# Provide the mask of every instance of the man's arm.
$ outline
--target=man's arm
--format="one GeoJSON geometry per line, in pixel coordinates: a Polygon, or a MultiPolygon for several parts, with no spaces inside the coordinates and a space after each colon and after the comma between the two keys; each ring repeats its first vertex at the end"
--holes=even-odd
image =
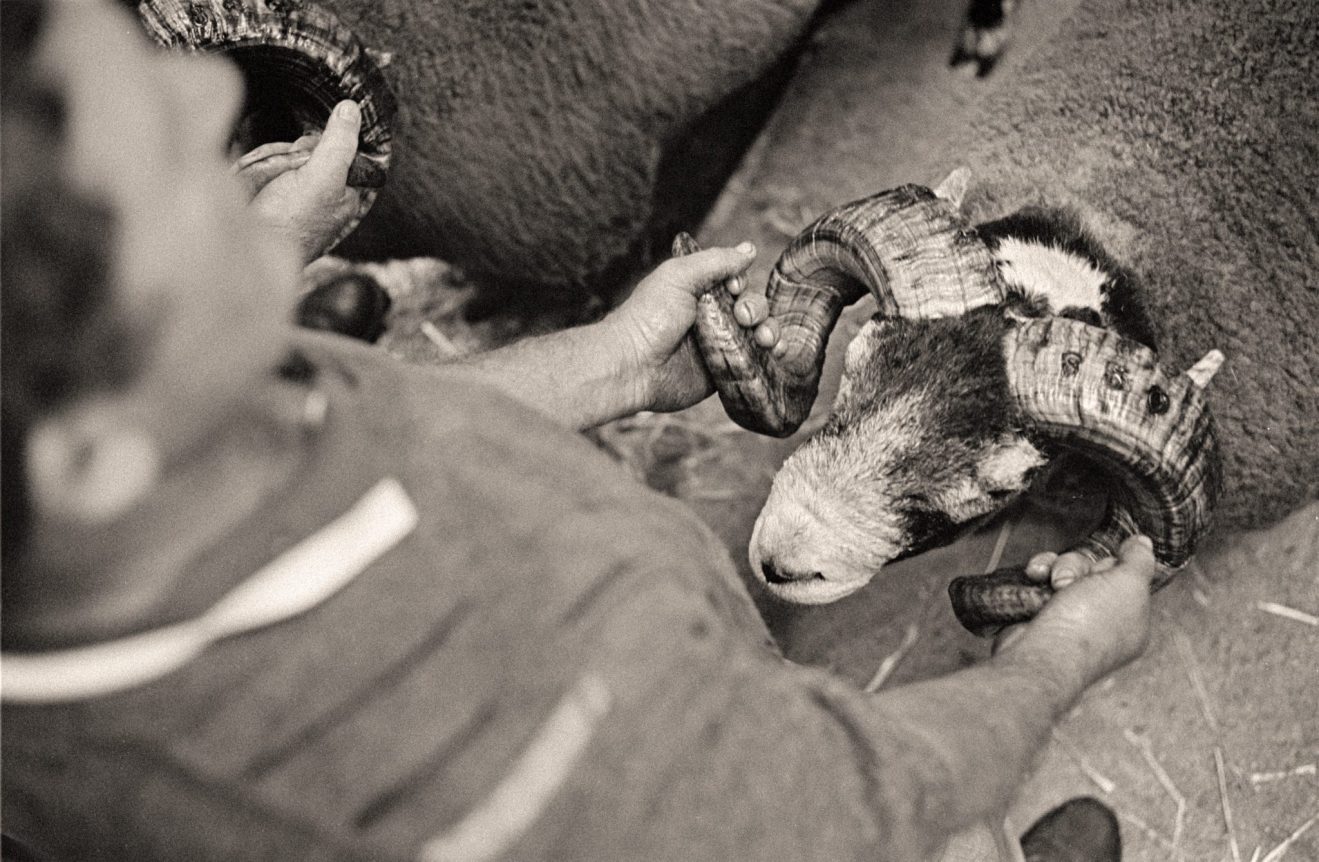
{"type": "Polygon", "coordinates": [[[1074,555],[1039,555],[1027,570],[1036,580],[1047,580],[1060,562],[1071,570],[1075,582],[1059,590],[1035,621],[1005,633],[993,658],[984,664],[938,679],[902,687],[876,697],[878,732],[900,727],[907,739],[917,738],[923,751],[909,776],[914,804],[908,814],[913,835],[922,841],[921,852],[928,853],[953,832],[1005,811],[1054,725],[1090,685],[1140,655],[1147,643],[1150,586],[1156,567],[1148,538],[1128,538],[1117,557],[1093,565],[1074,555]]]}
{"type": "Polygon", "coordinates": [[[508,346],[462,359],[438,370],[490,386],[569,427],[580,430],[647,409],[646,399],[638,371],[629,366],[626,354],[616,346],[614,333],[602,322],[526,339],[508,346]]]}
{"type": "MultiPolygon", "coordinates": [[[[689,333],[695,318],[696,298],[718,283],[726,281],[734,294],[743,292],[743,274],[754,258],[754,248],[746,244],[737,248],[714,248],[664,262],[640,283],[626,302],[599,323],[532,338],[444,366],[442,372],[485,383],[569,427],[583,429],[644,410],[670,411],[688,407],[714,391],[689,333]]],[[[749,292],[739,300],[738,320],[754,330],[757,342],[770,347],[777,341],[777,323],[767,320],[763,294],[749,292]]]]}

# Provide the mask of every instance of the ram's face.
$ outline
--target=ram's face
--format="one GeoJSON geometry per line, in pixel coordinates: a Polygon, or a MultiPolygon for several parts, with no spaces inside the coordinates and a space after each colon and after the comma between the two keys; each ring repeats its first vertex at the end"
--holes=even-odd
{"type": "Polygon", "coordinates": [[[828,424],[784,462],[755,526],[749,551],[752,568],[776,595],[801,604],[834,601],[866,584],[887,562],[950,541],[966,523],[1003,507],[1030,482],[1031,475],[1045,460],[1014,428],[1001,343],[1006,326],[1000,311],[986,307],[960,317],[929,320],[872,319],[848,347],[843,380],[828,424]]]}

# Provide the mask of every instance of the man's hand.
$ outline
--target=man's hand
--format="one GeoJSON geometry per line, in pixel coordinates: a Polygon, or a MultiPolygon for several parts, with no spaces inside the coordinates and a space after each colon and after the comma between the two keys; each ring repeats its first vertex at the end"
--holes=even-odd
{"type": "Polygon", "coordinates": [[[690,331],[695,319],[697,297],[724,281],[731,294],[740,297],[735,306],[735,316],[742,326],[754,329],[753,338],[764,348],[774,347],[779,339],[778,322],[767,318],[768,305],[762,292],[746,291],[745,272],[754,259],[755,247],[747,242],[735,248],[716,247],[666,261],[640,282],[628,300],[601,323],[625,350],[624,373],[633,376],[640,391],[635,403],[656,411],[683,410],[714,392],[690,331]]]}
{"type": "Polygon", "coordinates": [[[264,145],[243,156],[235,165],[235,171],[253,196],[250,208],[257,217],[296,244],[304,263],[319,257],[337,241],[359,209],[363,192],[347,186],[348,171],[356,152],[361,119],[357,103],[345,100],[336,106],[323,133],[306,135],[291,143],[278,142],[264,145]]]}
{"type": "Polygon", "coordinates": [[[1117,558],[1109,558],[1093,563],[1079,553],[1036,555],[1027,566],[1027,576],[1042,582],[1050,581],[1057,591],[1034,620],[1001,634],[994,661],[1022,662],[1061,673],[1060,680],[1069,685],[1087,686],[1137,657],[1145,648],[1149,633],[1150,586],[1157,569],[1148,537],[1132,537],[1122,544],[1117,558]]]}
{"type": "Polygon", "coordinates": [[[779,341],[778,323],[767,319],[768,306],[763,294],[746,291],[744,274],[754,257],[754,247],[747,243],[735,249],[714,248],[666,261],[639,283],[630,297],[612,313],[597,323],[531,338],[448,365],[448,371],[492,386],[566,426],[582,430],[644,410],[672,411],[687,407],[708,395],[713,389],[690,333],[694,322],[698,296],[722,281],[737,298],[733,313],[742,326],[753,329],[753,338],[764,347],[774,347],[779,341]]]}

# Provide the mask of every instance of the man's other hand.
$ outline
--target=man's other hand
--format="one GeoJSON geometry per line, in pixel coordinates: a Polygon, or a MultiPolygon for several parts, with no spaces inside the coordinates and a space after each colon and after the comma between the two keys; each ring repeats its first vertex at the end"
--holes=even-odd
{"type": "Polygon", "coordinates": [[[624,368],[634,375],[641,393],[636,402],[653,411],[683,410],[714,392],[691,333],[699,296],[722,283],[738,298],[734,314],[740,325],[754,330],[753,338],[763,347],[772,348],[779,342],[778,322],[768,318],[768,305],[762,292],[747,290],[745,273],[755,257],[755,247],[749,242],[735,248],[715,247],[665,261],[638,284],[632,295],[602,323],[626,353],[624,368]]]}
{"type": "Polygon", "coordinates": [[[1041,670],[1056,671],[1064,685],[1086,687],[1142,654],[1149,637],[1150,586],[1157,569],[1149,538],[1131,537],[1122,544],[1117,557],[1092,562],[1080,554],[1040,554],[1027,565],[1027,575],[1042,581],[1051,580],[1057,591],[1034,620],[1000,634],[995,661],[1024,662],[1041,670]]]}
{"type": "Polygon", "coordinates": [[[296,141],[265,144],[242,156],[233,168],[252,196],[250,210],[263,222],[295,243],[304,263],[309,262],[324,253],[338,241],[359,209],[363,192],[347,185],[348,170],[356,153],[361,120],[359,107],[353,101],[343,101],[336,106],[323,132],[304,135],[296,141]]]}

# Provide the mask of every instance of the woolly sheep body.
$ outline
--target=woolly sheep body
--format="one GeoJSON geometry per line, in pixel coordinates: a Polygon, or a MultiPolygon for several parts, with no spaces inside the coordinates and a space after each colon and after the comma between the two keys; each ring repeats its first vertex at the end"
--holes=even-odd
{"type": "MultiPolygon", "coordinates": [[[[966,212],[978,221],[1046,199],[1081,211],[1107,245],[1132,265],[1148,286],[1142,297],[1158,326],[1160,359],[1172,367],[1186,367],[1210,349],[1220,349],[1227,359],[1214,384],[1212,405],[1224,460],[1225,492],[1215,512],[1216,529],[1231,530],[1267,526],[1319,494],[1319,294],[1314,287],[1319,258],[1315,189],[1319,187],[1319,135],[1315,134],[1319,84],[1312,67],[1319,40],[1319,17],[1311,0],[1212,0],[1199,4],[1080,4],[1048,45],[1008,70],[961,135],[951,135],[941,153],[946,164],[967,164],[978,181],[966,201],[966,212]]],[[[1024,14],[1046,14],[1037,6],[1027,6],[1024,14]]]]}
{"type": "Polygon", "coordinates": [[[339,253],[360,258],[439,256],[492,283],[582,290],[642,254],[643,235],[656,210],[657,175],[666,152],[694,121],[730,94],[753,81],[787,52],[804,31],[819,0],[654,0],[624,5],[604,0],[547,0],[531,3],[478,0],[321,0],[370,48],[393,56],[385,72],[400,104],[391,175],[373,210],[339,253]]]}

